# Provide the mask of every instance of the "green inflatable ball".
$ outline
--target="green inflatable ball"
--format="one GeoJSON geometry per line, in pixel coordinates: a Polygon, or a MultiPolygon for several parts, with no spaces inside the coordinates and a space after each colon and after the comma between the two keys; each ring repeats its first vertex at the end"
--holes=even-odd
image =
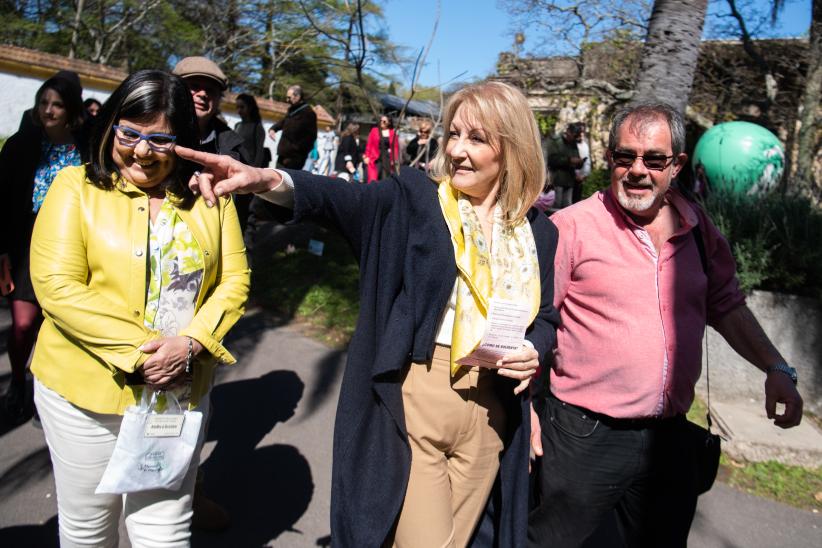
{"type": "Polygon", "coordinates": [[[783,147],[776,135],[763,127],[749,122],[736,121],[716,124],[701,136],[695,148],[692,163],[694,172],[699,174],[701,167],[712,189],[726,189],[736,193],[755,194],[768,191],[775,187],[781,178],[784,168],[785,156],[783,147]]]}

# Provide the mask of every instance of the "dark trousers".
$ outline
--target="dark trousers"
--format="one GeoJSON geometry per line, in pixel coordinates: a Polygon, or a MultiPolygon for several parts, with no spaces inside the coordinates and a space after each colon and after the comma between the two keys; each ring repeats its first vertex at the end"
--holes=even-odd
{"type": "Polygon", "coordinates": [[[583,546],[602,524],[615,516],[621,539],[612,537],[613,542],[596,542],[597,546],[662,547],[686,547],[688,534],[695,511],[697,495],[690,477],[690,449],[684,436],[685,418],[681,416],[663,420],[621,420],[609,418],[563,402],[549,394],[539,415],[544,453],[538,471],[536,503],[529,516],[528,546],[559,548],[583,546]]]}

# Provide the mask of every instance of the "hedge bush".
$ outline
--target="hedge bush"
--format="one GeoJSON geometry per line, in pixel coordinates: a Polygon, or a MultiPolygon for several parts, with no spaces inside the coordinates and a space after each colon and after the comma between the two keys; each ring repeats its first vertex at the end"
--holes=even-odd
{"type": "Polygon", "coordinates": [[[797,196],[774,193],[757,196],[735,194],[727,191],[714,191],[704,202],[704,206],[714,222],[730,243],[737,264],[739,280],[744,290],[760,289],[808,296],[822,299],[822,211],[811,204],[807,199],[797,196]]]}

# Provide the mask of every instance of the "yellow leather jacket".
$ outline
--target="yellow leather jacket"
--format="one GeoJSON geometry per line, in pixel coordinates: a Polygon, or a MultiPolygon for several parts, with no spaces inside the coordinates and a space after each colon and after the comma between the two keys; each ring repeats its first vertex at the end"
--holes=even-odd
{"type": "MultiPolygon", "coordinates": [[[[38,380],[79,407],[96,413],[121,414],[141,396],[141,387],[126,384],[126,373],[134,372],[149,356],[137,350],[145,342],[162,337],[159,333],[144,326],[147,274],[149,212],[148,195],[122,178],[109,192],[87,182],[84,167],[64,168],[54,180],[37,218],[31,244],[31,273],[33,285],[45,318],[38,337],[31,368],[38,380]]],[[[235,207],[230,199],[221,199],[215,208],[209,208],[199,198],[190,210],[178,210],[201,248],[205,264],[205,270],[193,320],[179,335],[191,336],[205,347],[195,363],[191,407],[196,406],[210,386],[216,361],[232,365],[236,361],[220,342],[228,331],[242,315],[249,288],[249,271],[235,207]]]]}

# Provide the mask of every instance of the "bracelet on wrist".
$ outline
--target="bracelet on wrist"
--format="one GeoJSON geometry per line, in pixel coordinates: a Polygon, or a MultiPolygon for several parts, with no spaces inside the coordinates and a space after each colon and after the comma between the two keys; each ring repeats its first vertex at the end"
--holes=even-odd
{"type": "Polygon", "coordinates": [[[188,341],[188,347],[186,359],[185,371],[186,375],[191,375],[192,371],[193,349],[193,340],[191,337],[187,337],[188,341]]]}

